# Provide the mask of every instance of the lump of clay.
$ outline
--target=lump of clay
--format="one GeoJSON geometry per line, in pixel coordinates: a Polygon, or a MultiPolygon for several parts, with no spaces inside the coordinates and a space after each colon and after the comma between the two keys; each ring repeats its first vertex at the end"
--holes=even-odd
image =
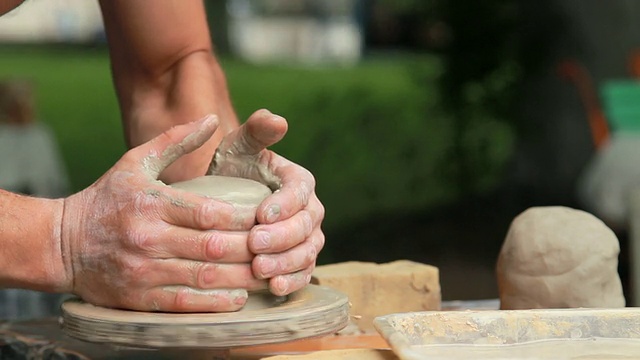
{"type": "Polygon", "coordinates": [[[207,175],[190,180],[171,184],[172,187],[181,189],[218,200],[224,201],[236,205],[242,205],[256,207],[268,196],[273,193],[268,187],[258,182],[251,180],[242,178],[207,175]]]}
{"type": "Polygon", "coordinates": [[[513,220],[500,253],[497,265],[497,274],[501,305],[501,309],[509,309],[599,307],[613,308],[626,306],[617,269],[619,249],[619,243],[614,233],[601,221],[589,213],[564,207],[539,207],[528,209],[513,220]]]}

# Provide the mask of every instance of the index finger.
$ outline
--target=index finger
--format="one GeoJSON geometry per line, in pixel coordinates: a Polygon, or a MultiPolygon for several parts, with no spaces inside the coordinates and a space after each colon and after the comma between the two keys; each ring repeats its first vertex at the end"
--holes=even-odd
{"type": "Polygon", "coordinates": [[[256,208],[251,206],[235,205],[222,201],[209,198],[182,190],[163,185],[153,184],[147,190],[136,195],[135,204],[137,211],[144,215],[158,216],[166,223],[187,228],[203,230],[248,230],[256,223],[256,208]]]}
{"type": "Polygon", "coordinates": [[[213,134],[218,126],[218,120],[216,116],[212,115],[208,115],[201,120],[186,124],[176,126],[166,131],[148,142],[130,150],[126,155],[130,158],[140,160],[143,172],[144,172],[154,179],[157,179],[161,172],[172,163],[182,156],[195,150],[203,145],[213,134]]]}

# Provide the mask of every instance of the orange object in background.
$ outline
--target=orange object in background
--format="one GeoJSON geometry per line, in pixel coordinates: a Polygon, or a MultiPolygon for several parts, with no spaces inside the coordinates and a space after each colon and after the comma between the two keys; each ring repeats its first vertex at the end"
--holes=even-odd
{"type": "Polygon", "coordinates": [[[640,49],[637,49],[632,52],[629,58],[628,68],[630,76],[635,79],[636,79],[640,80],[640,49]]]}
{"type": "MultiPolygon", "coordinates": [[[[594,85],[591,77],[587,69],[575,60],[566,60],[558,63],[558,71],[559,75],[573,83],[577,88],[580,98],[584,105],[586,110],[590,129],[594,146],[598,150],[607,142],[610,137],[610,131],[608,123],[603,110],[600,104],[598,93],[594,85]]],[[[638,69],[638,73],[640,76],[640,58],[639,56],[638,69]]]]}

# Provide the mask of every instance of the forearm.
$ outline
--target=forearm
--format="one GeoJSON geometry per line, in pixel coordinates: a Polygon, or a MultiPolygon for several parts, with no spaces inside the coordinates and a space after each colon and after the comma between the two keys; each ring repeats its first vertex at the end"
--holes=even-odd
{"type": "Polygon", "coordinates": [[[219,128],[209,141],[193,152],[182,157],[163,172],[161,179],[168,183],[190,179],[196,176],[204,175],[216,149],[223,136],[239,126],[238,121],[228,97],[224,75],[210,53],[201,51],[196,53],[192,53],[180,60],[165,74],[172,80],[152,87],[146,86],[144,82],[128,84],[129,88],[120,90],[122,94],[132,93],[128,98],[121,100],[122,105],[122,115],[125,133],[129,147],[135,147],[148,141],[174,126],[200,119],[209,114],[217,115],[220,123],[219,128]]]}
{"type": "Polygon", "coordinates": [[[224,74],[213,53],[202,0],[106,0],[101,3],[110,50],[112,69],[128,145],[132,147],[148,141],[173,126],[193,121],[209,114],[218,115],[220,128],[208,143],[195,152],[181,159],[164,173],[163,180],[170,182],[187,179],[199,175],[203,175],[222,136],[239,125],[230,101],[224,74]]]}
{"type": "Polygon", "coordinates": [[[60,234],[63,209],[63,199],[55,200],[27,197],[0,190],[0,287],[12,287],[54,292],[61,292],[66,291],[66,273],[61,250],[60,234]]]}
{"type": "Polygon", "coordinates": [[[239,124],[229,98],[224,73],[211,53],[204,50],[188,54],[179,60],[161,76],[169,79],[155,79],[151,85],[144,80],[130,82],[126,81],[119,81],[123,76],[116,76],[116,83],[119,94],[126,137],[130,147],[135,147],[155,137],[173,126],[183,124],[200,119],[209,114],[214,114],[218,116],[220,123],[220,130],[213,136],[219,141],[223,135],[236,128],[239,124]]]}

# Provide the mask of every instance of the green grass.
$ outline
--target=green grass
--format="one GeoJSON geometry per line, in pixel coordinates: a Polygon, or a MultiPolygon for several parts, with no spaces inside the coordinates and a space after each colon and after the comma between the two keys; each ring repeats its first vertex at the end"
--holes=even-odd
{"type": "MultiPolygon", "coordinates": [[[[255,66],[229,59],[223,61],[233,101],[241,120],[257,109],[265,107],[286,117],[290,124],[290,132],[283,142],[273,147],[276,151],[311,170],[317,178],[319,195],[327,209],[326,227],[364,218],[370,213],[402,209],[421,208],[450,201],[458,195],[443,172],[442,158],[451,145],[452,129],[446,115],[439,109],[436,81],[441,65],[435,57],[402,57],[392,59],[374,59],[365,61],[353,68],[276,66],[255,66]]],[[[28,77],[37,84],[38,110],[41,120],[51,126],[58,138],[74,190],[79,190],[89,185],[108,169],[125,151],[117,104],[111,81],[107,53],[101,49],[0,47],[0,77],[28,77]]],[[[499,134],[504,138],[495,145],[495,162],[504,161],[509,136],[504,137],[505,129],[499,126],[486,135],[499,134]]]]}

